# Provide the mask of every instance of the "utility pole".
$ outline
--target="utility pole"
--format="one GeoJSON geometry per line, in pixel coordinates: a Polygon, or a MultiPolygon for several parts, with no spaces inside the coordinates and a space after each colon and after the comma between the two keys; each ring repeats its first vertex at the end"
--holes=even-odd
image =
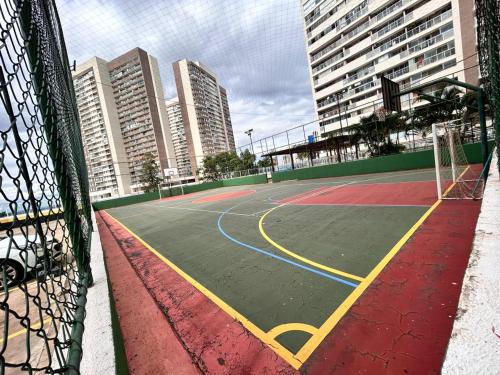
{"type": "MultiPolygon", "coordinates": [[[[337,107],[339,118],[341,135],[342,139],[342,154],[344,154],[344,158],[346,158],[346,151],[343,146],[344,146],[343,137],[343,128],[341,114],[341,110],[339,97],[340,95],[339,93],[335,93],[337,100],[337,107]]],[[[346,161],[345,159],[344,161],[346,161]]]]}

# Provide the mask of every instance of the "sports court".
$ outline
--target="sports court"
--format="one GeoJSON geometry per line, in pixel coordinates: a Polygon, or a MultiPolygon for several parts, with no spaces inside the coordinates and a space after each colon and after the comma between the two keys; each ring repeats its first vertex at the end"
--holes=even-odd
{"type": "MultiPolygon", "coordinates": [[[[222,188],[106,210],[102,216],[107,225],[123,227],[160,259],[165,267],[172,268],[186,280],[273,350],[296,370],[306,361],[384,268],[440,204],[436,196],[435,170],[430,169],[406,171],[222,188]]],[[[155,274],[148,274],[144,284],[155,283],[155,274]]],[[[480,172],[481,167],[471,166],[465,173],[480,172]]],[[[128,252],[129,260],[141,255],[128,252]]],[[[120,243],[120,233],[113,234],[120,243]]],[[[188,348],[191,339],[184,340],[188,348]]]]}

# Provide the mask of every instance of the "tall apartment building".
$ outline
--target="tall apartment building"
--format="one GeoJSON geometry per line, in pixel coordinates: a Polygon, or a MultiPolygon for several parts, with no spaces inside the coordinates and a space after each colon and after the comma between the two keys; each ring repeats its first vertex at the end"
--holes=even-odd
{"type": "Polygon", "coordinates": [[[176,160],[169,127],[159,69],[156,59],[138,47],[108,62],[95,57],[77,67],[73,77],[82,127],[82,134],[91,187],[91,197],[98,199],[142,191],[140,180],[144,154],[149,152],[153,154],[161,170],[171,167],[176,167],[176,160]]]}
{"type": "Polygon", "coordinates": [[[122,137],[118,121],[118,115],[115,103],[106,61],[95,57],[78,66],[73,75],[76,97],[80,118],[82,138],[89,176],[90,196],[92,200],[97,200],[130,193],[130,175],[122,137]]]}
{"type": "Polygon", "coordinates": [[[201,63],[185,60],[181,60],[173,63],[174,74],[185,134],[192,172],[196,175],[202,166],[203,156],[212,155],[225,151],[235,151],[235,145],[226,92],[219,84],[217,76],[201,63]]]}
{"type": "Polygon", "coordinates": [[[142,191],[140,180],[142,169],[143,157],[145,153],[153,153],[162,171],[167,168],[176,166],[176,160],[169,125],[167,119],[166,109],[161,80],[157,60],[138,47],[108,62],[107,67],[109,72],[118,115],[118,119],[129,167],[132,191],[142,191]]]}
{"type": "Polygon", "coordinates": [[[166,110],[171,133],[174,150],[177,163],[178,172],[180,177],[189,177],[193,176],[186,137],[180,104],[178,98],[174,98],[174,99],[166,101],[166,110]]]}
{"type": "MultiPolygon", "coordinates": [[[[453,76],[462,81],[477,85],[478,77],[476,47],[474,9],[474,0],[302,0],[302,5],[311,83],[321,132],[340,128],[341,124],[345,127],[359,122],[360,118],[369,115],[380,106],[381,92],[380,77],[384,76],[399,83],[401,87],[407,87],[445,76],[453,76]]],[[[408,108],[412,100],[409,95],[402,98],[402,108],[408,108]]]]}

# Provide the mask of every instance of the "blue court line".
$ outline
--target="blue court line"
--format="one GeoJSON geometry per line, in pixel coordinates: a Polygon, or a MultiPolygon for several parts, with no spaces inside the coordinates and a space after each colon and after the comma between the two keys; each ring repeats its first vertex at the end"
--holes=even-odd
{"type": "Polygon", "coordinates": [[[321,271],[315,269],[301,264],[280,256],[256,247],[238,240],[234,238],[225,232],[222,227],[221,221],[225,214],[235,207],[231,207],[219,216],[217,224],[219,232],[228,239],[233,242],[239,245],[264,255],[286,263],[296,267],[318,275],[350,286],[356,288],[359,284],[354,283],[332,275],[328,273],[321,271]]]}

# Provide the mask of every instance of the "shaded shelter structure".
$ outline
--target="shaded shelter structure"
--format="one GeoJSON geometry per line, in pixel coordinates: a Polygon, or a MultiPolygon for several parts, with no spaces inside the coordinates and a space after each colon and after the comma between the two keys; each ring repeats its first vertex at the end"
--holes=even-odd
{"type": "MultiPolygon", "coordinates": [[[[344,134],[337,134],[337,131],[321,134],[323,139],[310,142],[298,143],[294,145],[290,144],[281,148],[272,149],[262,155],[265,157],[269,157],[272,159],[277,156],[289,155],[292,169],[295,169],[294,155],[303,154],[307,154],[310,164],[314,165],[313,160],[315,159],[315,155],[321,152],[326,152],[328,156],[332,157],[335,155],[336,160],[340,163],[342,160],[342,155],[347,148],[355,147],[356,151],[356,157],[358,157],[358,143],[352,135],[344,134]]],[[[273,173],[276,166],[273,161],[272,167],[273,173]]]]}

